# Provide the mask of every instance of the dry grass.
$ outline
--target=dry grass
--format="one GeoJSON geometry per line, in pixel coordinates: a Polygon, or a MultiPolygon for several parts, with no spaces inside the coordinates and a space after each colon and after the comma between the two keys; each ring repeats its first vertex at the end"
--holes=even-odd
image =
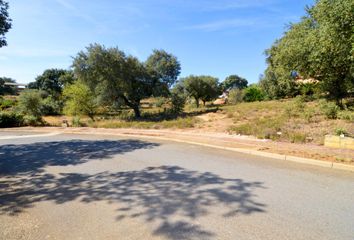
{"type": "Polygon", "coordinates": [[[314,102],[304,102],[299,99],[294,99],[290,100],[244,103],[234,106],[229,106],[224,108],[228,117],[232,112],[233,125],[229,127],[229,132],[232,133],[255,136],[259,138],[263,138],[300,143],[311,142],[322,144],[326,134],[335,134],[338,129],[344,129],[348,135],[354,135],[354,123],[351,119],[350,114],[353,114],[353,111],[339,111],[338,116],[344,113],[344,119],[337,119],[333,120],[327,118],[320,108],[320,104],[318,101],[314,102]]]}
{"type": "Polygon", "coordinates": [[[101,128],[127,128],[150,129],[164,129],[168,128],[173,129],[173,128],[177,129],[181,129],[192,128],[198,123],[198,119],[191,117],[188,117],[184,118],[179,118],[171,120],[155,121],[133,121],[111,120],[101,120],[93,122],[86,124],[90,127],[101,128]]]}
{"type": "Polygon", "coordinates": [[[319,144],[323,144],[325,134],[335,134],[339,132],[344,132],[348,135],[354,136],[354,112],[350,109],[339,111],[337,115],[339,119],[329,119],[321,108],[321,101],[305,102],[299,98],[287,100],[242,103],[235,105],[229,105],[216,108],[202,108],[197,109],[191,105],[186,106],[185,114],[177,118],[168,114],[163,107],[155,107],[153,99],[149,99],[142,108],[142,120],[134,120],[134,115],[132,111],[127,109],[112,115],[98,116],[94,122],[88,118],[83,117],[78,120],[70,117],[45,117],[44,120],[52,126],[61,126],[64,119],[68,121],[70,125],[83,126],[87,126],[99,128],[129,128],[162,129],[170,128],[181,129],[198,129],[198,131],[219,132],[228,132],[232,134],[251,135],[259,138],[298,143],[302,143],[311,142],[319,144]]]}
{"type": "Polygon", "coordinates": [[[95,122],[88,118],[84,117],[79,119],[79,123],[74,124],[74,118],[70,117],[56,117],[50,116],[48,117],[44,117],[44,119],[48,125],[55,126],[61,126],[63,121],[63,120],[67,120],[70,126],[84,126],[98,128],[125,128],[148,129],[165,129],[170,128],[180,129],[193,128],[200,121],[196,118],[192,117],[178,118],[170,120],[154,121],[149,121],[145,120],[137,121],[126,120],[116,119],[110,119],[98,118],[95,122]]]}

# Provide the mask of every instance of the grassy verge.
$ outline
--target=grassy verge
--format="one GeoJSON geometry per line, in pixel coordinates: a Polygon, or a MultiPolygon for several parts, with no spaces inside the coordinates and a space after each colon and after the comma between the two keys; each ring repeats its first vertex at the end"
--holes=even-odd
{"type": "Polygon", "coordinates": [[[342,110],[336,109],[335,113],[332,112],[328,113],[328,109],[324,109],[323,102],[318,101],[310,102],[305,102],[298,98],[293,100],[244,103],[234,106],[230,106],[223,108],[227,115],[233,119],[233,125],[229,127],[229,132],[234,134],[251,135],[261,138],[276,140],[287,141],[298,143],[313,142],[322,144],[326,134],[333,134],[344,133],[347,135],[354,135],[354,112],[350,110],[342,110]]]}
{"type": "Polygon", "coordinates": [[[191,117],[188,117],[184,118],[179,118],[171,120],[155,121],[132,121],[110,120],[101,120],[93,122],[88,122],[88,126],[96,128],[127,128],[150,129],[161,129],[174,128],[178,129],[193,128],[198,121],[196,118],[191,117]]]}
{"type": "Polygon", "coordinates": [[[52,126],[61,126],[63,119],[67,120],[71,126],[78,127],[87,126],[85,127],[102,128],[125,128],[148,129],[165,129],[169,128],[173,129],[180,129],[193,128],[199,121],[196,117],[181,117],[174,119],[157,121],[147,120],[126,120],[115,118],[98,118],[95,122],[86,117],[79,118],[65,117],[61,117],[46,117],[44,118],[47,123],[52,126]]]}

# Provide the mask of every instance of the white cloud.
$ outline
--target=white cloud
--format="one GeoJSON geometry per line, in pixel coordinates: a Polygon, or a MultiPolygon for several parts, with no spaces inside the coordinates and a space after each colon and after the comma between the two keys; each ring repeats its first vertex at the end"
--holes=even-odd
{"type": "Polygon", "coordinates": [[[201,24],[193,25],[185,27],[184,29],[191,30],[200,30],[208,32],[217,31],[225,29],[233,28],[242,27],[252,26],[256,24],[256,20],[238,19],[230,19],[226,20],[223,20],[217,21],[201,24]]]}
{"type": "Polygon", "coordinates": [[[274,0],[225,0],[217,1],[213,0],[211,1],[207,1],[202,4],[201,10],[206,11],[220,11],[236,9],[249,8],[261,7],[268,6],[272,4],[273,4],[274,0]]]}
{"type": "Polygon", "coordinates": [[[85,14],[82,9],[80,9],[66,1],[67,0],[55,0],[57,3],[66,9],[70,11],[73,15],[82,19],[85,20],[85,21],[98,26],[102,28],[104,28],[102,25],[91,16],[89,14],[85,14]]]}
{"type": "Polygon", "coordinates": [[[71,4],[64,0],[55,0],[56,2],[65,8],[69,10],[76,10],[76,8],[71,4]]]}

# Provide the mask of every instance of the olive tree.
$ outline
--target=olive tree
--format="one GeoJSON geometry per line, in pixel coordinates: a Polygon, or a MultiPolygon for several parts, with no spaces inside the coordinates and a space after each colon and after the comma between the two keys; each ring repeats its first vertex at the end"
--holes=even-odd
{"type": "Polygon", "coordinates": [[[94,93],[102,100],[111,104],[123,101],[125,105],[133,109],[136,117],[140,118],[140,103],[142,99],[153,96],[167,95],[169,86],[173,84],[176,80],[180,71],[180,65],[176,57],[161,50],[155,50],[145,63],[140,61],[135,57],[127,55],[116,47],[112,48],[107,48],[98,44],[92,44],[83,51],[79,52],[74,59],[73,66],[75,75],[86,84],[87,84],[94,93]]]}
{"type": "Polygon", "coordinates": [[[28,88],[32,89],[36,89],[44,91],[49,95],[56,99],[60,97],[61,94],[64,87],[74,82],[75,78],[72,71],[68,70],[60,69],[46,69],[41,75],[37,76],[34,82],[29,83],[28,88]]]}
{"type": "Polygon", "coordinates": [[[209,101],[217,98],[220,93],[220,87],[219,89],[218,79],[210,76],[197,76],[191,75],[187,77],[182,79],[181,78],[181,83],[185,90],[189,96],[190,97],[194,98],[197,106],[199,109],[199,103],[200,99],[202,101],[204,106],[205,106],[206,101],[209,101]]]}
{"type": "Polygon", "coordinates": [[[346,97],[349,92],[353,91],[354,81],[354,36],[353,32],[354,26],[354,4],[353,0],[317,0],[315,5],[306,9],[306,14],[299,23],[291,24],[289,28],[281,39],[277,40],[270,49],[266,51],[267,55],[268,68],[262,81],[261,85],[268,95],[273,95],[282,97],[294,95],[297,90],[294,86],[294,82],[291,78],[291,72],[296,70],[303,78],[312,77],[319,80],[323,92],[330,98],[335,100],[340,106],[342,98],[346,97]]]}
{"type": "Polygon", "coordinates": [[[248,81],[244,78],[241,77],[237,75],[229,75],[221,84],[221,86],[224,92],[226,90],[237,89],[241,89],[239,90],[246,88],[248,84],[248,81]]]}

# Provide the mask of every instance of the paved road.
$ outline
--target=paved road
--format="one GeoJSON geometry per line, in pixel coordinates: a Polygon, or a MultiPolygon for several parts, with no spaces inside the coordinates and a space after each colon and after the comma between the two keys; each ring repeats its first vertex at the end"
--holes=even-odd
{"type": "Polygon", "coordinates": [[[303,165],[190,145],[170,142],[161,142],[104,136],[37,134],[31,137],[29,133],[12,133],[0,130],[0,239],[144,239],[228,239],[232,240],[259,239],[349,240],[354,240],[354,177],[353,173],[303,165]]]}

